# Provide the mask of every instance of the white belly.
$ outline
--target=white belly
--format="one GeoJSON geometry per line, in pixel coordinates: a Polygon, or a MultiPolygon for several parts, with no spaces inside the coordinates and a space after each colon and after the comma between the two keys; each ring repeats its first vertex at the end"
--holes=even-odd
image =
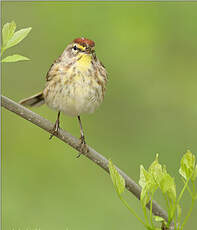
{"type": "Polygon", "coordinates": [[[77,116],[84,113],[93,113],[98,107],[101,103],[103,99],[102,89],[101,85],[88,76],[89,77],[79,76],[75,76],[71,82],[65,80],[65,78],[57,76],[54,79],[47,83],[47,85],[43,92],[46,104],[53,109],[60,111],[70,116],[77,116]]]}

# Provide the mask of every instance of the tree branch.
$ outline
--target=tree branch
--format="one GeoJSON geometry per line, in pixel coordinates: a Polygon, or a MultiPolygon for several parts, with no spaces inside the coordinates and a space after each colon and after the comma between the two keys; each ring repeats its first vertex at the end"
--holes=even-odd
{"type": "MultiPolygon", "coordinates": [[[[54,124],[37,114],[26,108],[6,97],[2,95],[1,98],[1,106],[2,106],[6,109],[16,114],[41,128],[50,133],[52,129],[54,124]]],[[[108,164],[108,160],[103,156],[97,152],[92,148],[88,146],[87,147],[88,151],[84,155],[103,169],[109,173],[108,164]]],[[[79,151],[80,145],[80,140],[73,136],[65,130],[59,129],[58,135],[54,135],[58,138],[72,147],[78,151],[79,151]]],[[[116,167],[119,172],[123,177],[125,180],[126,187],[129,192],[130,192],[139,199],[140,199],[141,188],[129,177],[122,171],[118,168],[116,167]]],[[[163,217],[166,221],[167,223],[168,219],[168,216],[166,212],[155,202],[157,201],[153,201],[152,206],[152,212],[157,216],[163,217]]],[[[146,206],[150,209],[150,203],[146,206]]]]}

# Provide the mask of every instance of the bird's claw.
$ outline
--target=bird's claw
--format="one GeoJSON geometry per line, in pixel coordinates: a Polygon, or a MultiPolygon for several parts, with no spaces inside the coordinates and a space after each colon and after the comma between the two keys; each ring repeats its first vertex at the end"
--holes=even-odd
{"type": "Polygon", "coordinates": [[[58,135],[59,128],[59,124],[57,123],[56,122],[51,132],[51,134],[49,138],[50,141],[54,135],[58,135]]]}
{"type": "Polygon", "coordinates": [[[88,151],[84,136],[81,136],[80,139],[79,154],[78,152],[77,158],[79,158],[81,154],[86,154],[88,151]]]}

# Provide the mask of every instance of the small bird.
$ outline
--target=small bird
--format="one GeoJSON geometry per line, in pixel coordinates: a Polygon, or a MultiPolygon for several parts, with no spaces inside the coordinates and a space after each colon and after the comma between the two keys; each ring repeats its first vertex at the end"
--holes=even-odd
{"type": "Polygon", "coordinates": [[[21,104],[25,106],[39,106],[45,103],[51,108],[58,111],[58,116],[51,133],[50,140],[55,134],[57,136],[60,125],[60,112],[70,116],[76,116],[78,119],[80,127],[80,144],[79,155],[85,152],[86,147],[86,143],[80,115],[86,113],[93,113],[99,106],[102,103],[106,89],[107,77],[106,69],[96,56],[95,49],[95,45],[94,41],[81,37],[73,40],[65,49],[62,54],[51,66],[46,76],[46,84],[43,91],[19,102],[21,104]]]}

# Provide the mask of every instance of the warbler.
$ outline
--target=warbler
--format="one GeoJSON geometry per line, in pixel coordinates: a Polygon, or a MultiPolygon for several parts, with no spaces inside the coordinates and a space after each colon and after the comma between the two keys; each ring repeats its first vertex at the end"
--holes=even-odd
{"type": "Polygon", "coordinates": [[[45,103],[46,105],[59,112],[51,134],[50,139],[56,134],[57,136],[60,125],[60,112],[70,116],[77,117],[80,125],[80,144],[79,155],[85,151],[86,143],[80,115],[86,113],[93,113],[100,105],[103,101],[106,89],[107,77],[107,73],[105,68],[101,62],[96,56],[95,49],[95,44],[92,40],[82,37],[73,40],[65,49],[61,55],[51,66],[46,76],[46,84],[43,91],[19,102],[21,104],[25,106],[39,106],[45,103]]]}

